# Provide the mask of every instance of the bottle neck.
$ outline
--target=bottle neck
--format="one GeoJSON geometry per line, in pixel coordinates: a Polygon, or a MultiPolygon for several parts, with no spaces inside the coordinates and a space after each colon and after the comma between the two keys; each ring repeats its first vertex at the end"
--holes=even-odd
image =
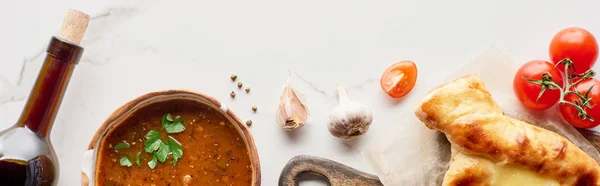
{"type": "Polygon", "coordinates": [[[17,125],[26,127],[41,137],[47,137],[49,133],[61,103],[62,99],[75,66],[79,60],[84,48],[60,39],[53,36],[46,50],[47,54],[42,67],[23,111],[17,125]]]}

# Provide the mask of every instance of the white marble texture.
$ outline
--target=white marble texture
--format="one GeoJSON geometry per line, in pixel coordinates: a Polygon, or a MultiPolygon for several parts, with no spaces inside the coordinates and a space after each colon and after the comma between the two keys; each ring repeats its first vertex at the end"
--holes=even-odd
{"type": "Polygon", "coordinates": [[[518,63],[534,59],[547,59],[548,43],[555,32],[568,26],[583,26],[600,37],[599,10],[600,1],[516,0],[494,1],[461,0],[451,1],[375,1],[309,0],[296,2],[271,0],[244,1],[114,0],[53,1],[36,0],[0,1],[0,33],[3,37],[0,49],[0,129],[13,125],[19,115],[44,57],[43,51],[50,37],[57,34],[67,7],[76,8],[89,13],[93,18],[82,44],[86,51],[73,76],[52,131],[51,138],[57,151],[61,165],[60,185],[78,185],[81,158],[94,131],[114,109],[133,98],[150,91],[168,89],[187,89],[207,93],[222,101],[243,119],[251,119],[255,122],[251,128],[260,155],[263,174],[263,185],[275,185],[282,167],[293,155],[306,154],[329,158],[368,172],[372,172],[359,152],[388,125],[400,125],[397,110],[405,106],[402,100],[389,99],[379,88],[379,76],[388,65],[403,59],[415,60],[419,68],[418,85],[406,99],[418,99],[423,92],[440,83],[442,79],[488,47],[494,45],[518,63]],[[368,134],[351,144],[342,143],[329,134],[326,127],[328,113],[336,104],[335,85],[338,81],[345,83],[351,98],[369,105],[374,113],[374,122],[368,134]],[[312,122],[292,134],[284,132],[276,126],[274,114],[282,87],[288,75],[288,70],[292,71],[292,85],[306,95],[308,106],[312,114],[312,122]],[[235,100],[229,99],[229,91],[238,89],[228,78],[234,71],[245,84],[252,87],[251,94],[239,93],[235,100]],[[249,108],[255,103],[260,110],[254,115],[249,108]]]}

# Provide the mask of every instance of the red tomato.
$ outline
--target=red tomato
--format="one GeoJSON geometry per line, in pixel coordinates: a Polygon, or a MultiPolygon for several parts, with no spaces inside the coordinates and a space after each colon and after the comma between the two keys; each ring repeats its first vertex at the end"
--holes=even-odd
{"type": "MultiPolygon", "coordinates": [[[[578,115],[577,109],[572,106],[564,104],[560,104],[560,112],[563,117],[568,122],[572,125],[579,128],[591,128],[596,126],[600,124],[600,81],[596,79],[586,79],[576,85],[575,86],[573,91],[577,91],[583,95],[585,95],[590,87],[590,86],[595,85],[591,90],[589,97],[591,98],[590,105],[595,106],[592,108],[583,107],[588,115],[592,117],[594,121],[588,119],[582,120],[578,115]]],[[[579,100],[576,95],[568,94],[564,99],[569,102],[573,103],[579,100]]]]}
{"type": "Polygon", "coordinates": [[[394,98],[400,98],[408,94],[413,88],[416,82],[417,76],[417,68],[414,62],[410,61],[400,61],[387,68],[383,74],[380,81],[381,87],[388,95],[394,98]]]}
{"type": "MultiPolygon", "coordinates": [[[[552,61],[555,64],[564,59],[569,58],[573,61],[576,73],[581,74],[592,68],[596,62],[598,55],[598,45],[594,36],[584,28],[571,27],[559,31],[552,39],[549,50],[552,61]]],[[[562,72],[564,69],[564,64],[558,67],[562,72]]]]}
{"type": "Polygon", "coordinates": [[[520,67],[514,77],[513,84],[513,90],[519,100],[526,108],[534,110],[544,110],[549,108],[556,104],[560,98],[560,89],[553,90],[547,89],[538,100],[537,98],[543,86],[529,82],[523,79],[524,78],[535,80],[541,80],[543,74],[548,73],[552,76],[552,81],[561,86],[563,81],[560,72],[556,69],[552,63],[540,60],[534,60],[524,64],[522,67],[520,67]]]}

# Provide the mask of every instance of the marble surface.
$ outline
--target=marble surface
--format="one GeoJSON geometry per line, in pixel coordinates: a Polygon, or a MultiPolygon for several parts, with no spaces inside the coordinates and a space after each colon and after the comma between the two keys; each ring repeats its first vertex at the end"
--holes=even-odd
{"type": "MultiPolygon", "coordinates": [[[[270,0],[246,1],[162,1],[152,0],[109,1],[86,0],[80,1],[52,0],[0,1],[0,35],[4,36],[0,48],[0,113],[0,129],[13,125],[19,115],[44,57],[43,51],[50,37],[57,34],[67,8],[76,8],[90,14],[92,18],[88,31],[82,42],[85,52],[73,76],[52,131],[51,138],[59,157],[61,168],[59,185],[78,185],[81,159],[85,148],[96,129],[112,111],[129,100],[151,91],[169,89],[187,89],[202,92],[221,100],[244,120],[250,119],[255,122],[251,128],[261,158],[263,185],[275,185],[282,167],[292,156],[304,154],[326,157],[368,172],[373,172],[361,156],[361,150],[389,125],[403,125],[398,121],[404,116],[398,113],[406,99],[419,99],[422,94],[492,44],[518,63],[534,59],[548,59],[547,49],[549,41],[555,32],[569,26],[582,26],[599,36],[600,26],[597,22],[600,1],[558,1],[550,0],[520,1],[516,0],[496,1],[459,0],[455,1],[322,1],[312,0],[293,2],[270,0]],[[369,133],[352,143],[344,143],[331,136],[326,129],[328,113],[336,104],[335,85],[338,81],[346,84],[350,98],[370,106],[374,114],[374,121],[369,133]],[[296,132],[287,133],[277,127],[274,115],[282,88],[291,71],[291,85],[305,94],[312,121],[296,132]],[[395,100],[388,97],[379,88],[379,77],[385,68],[395,62],[404,59],[415,60],[419,69],[418,85],[405,99],[395,100]],[[229,99],[229,92],[237,89],[229,79],[230,73],[236,73],[244,84],[253,88],[251,94],[239,93],[235,100],[229,99]],[[255,114],[249,109],[255,103],[260,110],[255,114]]],[[[316,182],[307,182],[312,185],[321,185],[316,182]]]]}

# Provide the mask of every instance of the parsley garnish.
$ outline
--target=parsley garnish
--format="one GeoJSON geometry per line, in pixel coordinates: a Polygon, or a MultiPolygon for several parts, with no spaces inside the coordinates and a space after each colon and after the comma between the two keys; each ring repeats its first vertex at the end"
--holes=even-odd
{"type": "Polygon", "coordinates": [[[182,158],[183,154],[183,149],[181,145],[177,140],[170,136],[168,137],[169,149],[170,149],[173,160],[173,164],[176,165],[178,161],[178,159],[182,158]]]}
{"type": "MultiPolygon", "coordinates": [[[[183,156],[183,149],[181,144],[174,138],[168,134],[179,133],[185,130],[184,122],[180,116],[173,118],[169,112],[162,117],[161,125],[167,134],[166,144],[161,138],[161,133],[157,130],[150,130],[145,136],[146,140],[144,143],[144,150],[137,153],[135,161],[138,167],[141,167],[141,156],[143,152],[149,153],[152,158],[146,163],[152,170],[157,166],[158,162],[165,163],[171,154],[171,156],[173,165],[176,165],[183,156]]],[[[130,144],[123,140],[113,147],[116,152],[123,149],[129,148],[130,144]]],[[[123,156],[120,160],[120,165],[130,167],[133,165],[127,156],[123,156]]],[[[135,139],[135,132],[132,138],[135,139]]]]}
{"type": "Polygon", "coordinates": [[[126,141],[122,140],[124,141],[121,141],[113,147],[115,151],[119,151],[119,150],[128,148],[130,147],[130,143],[129,145],[126,141]]]}
{"type": "MultiPolygon", "coordinates": [[[[152,169],[154,169],[158,162],[164,163],[168,159],[170,154],[173,161],[173,165],[176,165],[179,159],[181,159],[183,155],[183,149],[180,143],[176,139],[171,136],[168,136],[167,143],[160,139],[160,132],[156,130],[150,130],[146,135],[146,140],[144,144],[144,151],[152,155],[152,159],[148,162],[148,166],[152,169]]],[[[173,118],[169,112],[162,117],[161,124],[164,130],[169,134],[182,132],[185,128],[182,118],[178,116],[173,118]]]]}
{"type": "Polygon", "coordinates": [[[174,122],[174,119],[173,119],[171,114],[169,113],[168,113],[164,115],[161,121],[162,127],[165,128],[166,128],[166,124],[173,122],[174,122]]]}
{"type": "Polygon", "coordinates": [[[183,131],[184,129],[185,131],[185,127],[183,124],[181,116],[180,118],[179,116],[174,119],[172,117],[170,113],[168,113],[164,115],[162,121],[162,126],[166,131],[168,133],[178,133],[183,131]]]}
{"type": "Polygon", "coordinates": [[[162,141],[160,138],[160,134],[158,131],[154,130],[150,130],[146,135],[146,139],[148,139],[145,141],[144,150],[149,153],[152,153],[158,149],[163,142],[162,141]]]}
{"type": "Polygon", "coordinates": [[[127,157],[128,156],[123,156],[120,160],[120,165],[123,166],[131,167],[132,165],[132,164],[127,157]]]}
{"type": "Polygon", "coordinates": [[[163,163],[165,162],[168,157],[169,153],[170,153],[170,149],[168,144],[162,143],[159,148],[155,155],[160,162],[163,163]]]}
{"type": "Polygon", "coordinates": [[[136,159],[136,163],[138,167],[141,167],[141,159],[142,151],[138,152],[136,159]]]}
{"type": "Polygon", "coordinates": [[[153,169],[155,168],[157,164],[157,160],[155,156],[153,154],[151,161],[150,161],[147,163],[150,168],[153,169]]]}

